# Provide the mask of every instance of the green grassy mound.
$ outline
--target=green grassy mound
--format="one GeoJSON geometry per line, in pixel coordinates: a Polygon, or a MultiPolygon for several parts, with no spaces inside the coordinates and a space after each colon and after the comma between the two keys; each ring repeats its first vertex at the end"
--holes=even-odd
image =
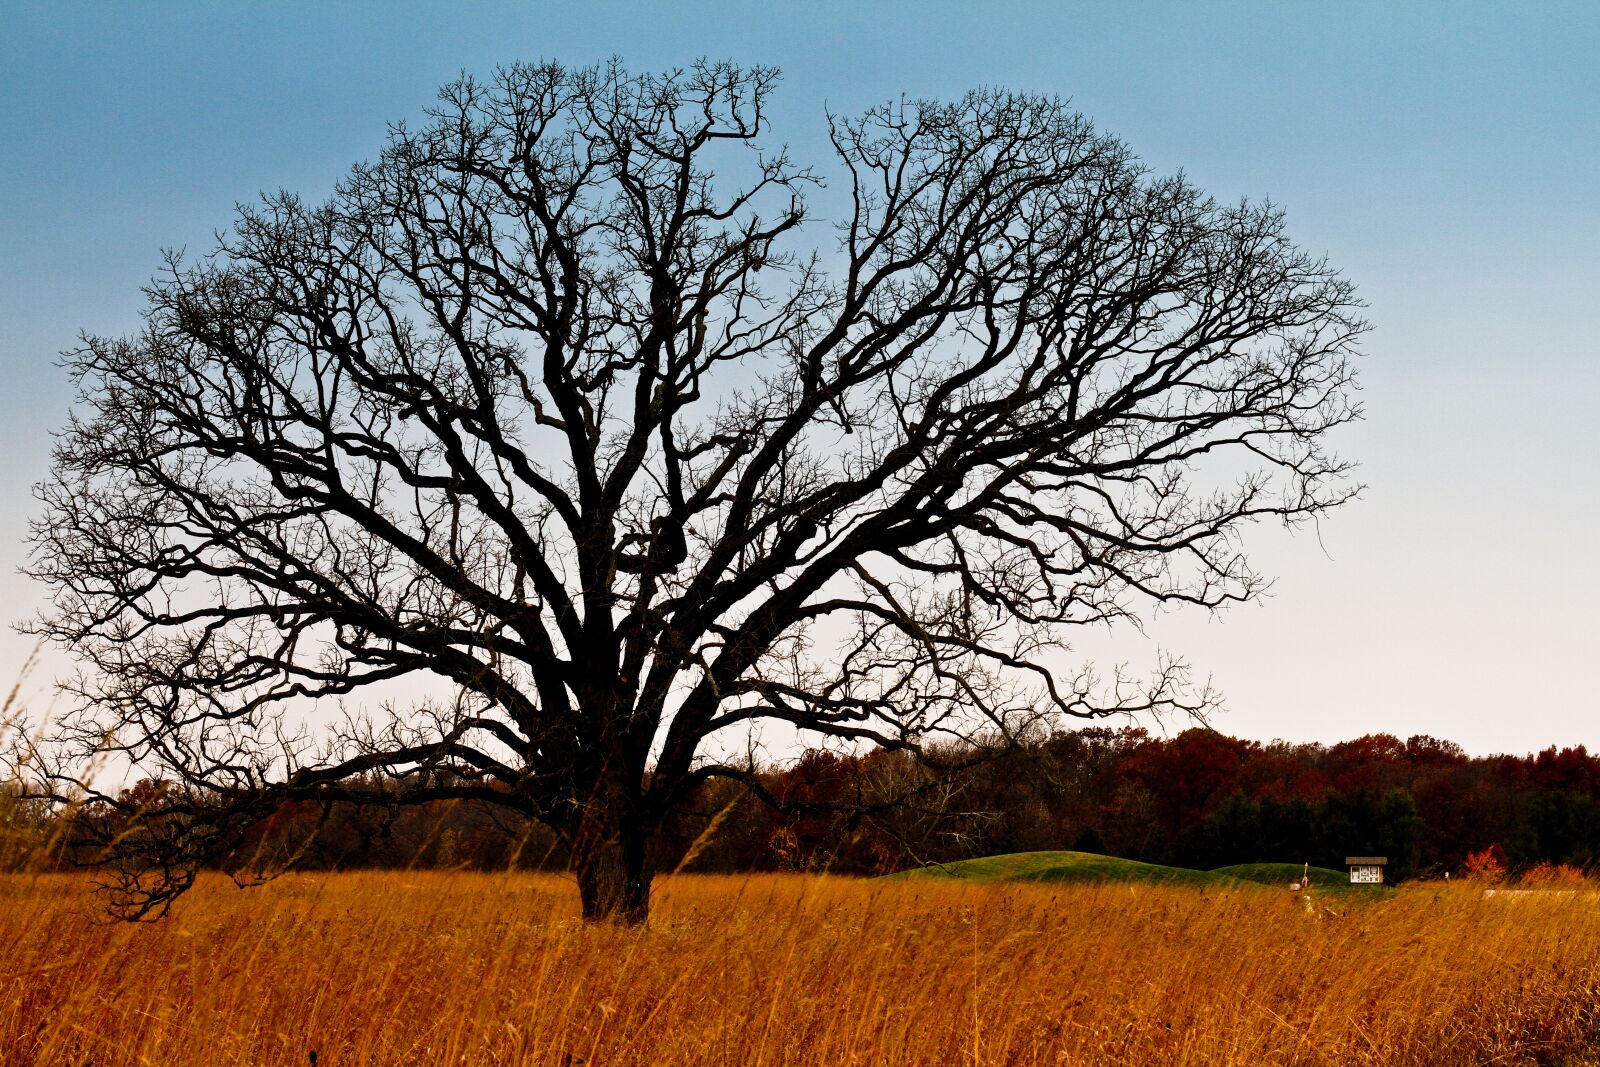
{"type": "Polygon", "coordinates": [[[1222,888],[1254,887],[1257,883],[1222,872],[1209,872],[1153,864],[1096,854],[1070,851],[1049,851],[999,855],[930,866],[890,877],[942,877],[984,882],[1020,881],[1061,882],[1103,882],[1136,883],[1222,888]]]}
{"type": "MultiPolygon", "coordinates": [[[[997,855],[931,866],[888,876],[892,878],[933,877],[959,879],[987,883],[1022,881],[1083,883],[1098,882],[1173,885],[1208,888],[1255,889],[1264,886],[1286,890],[1301,877],[1302,865],[1293,863],[1254,863],[1233,865],[1207,871],[1159,865],[1090,853],[1067,851],[1046,851],[997,855]]],[[[1370,894],[1383,891],[1378,887],[1349,885],[1347,872],[1313,866],[1308,873],[1312,887],[1324,892],[1370,894]]]]}
{"type": "MultiPolygon", "coordinates": [[[[1216,868],[1212,873],[1272,886],[1286,888],[1300,880],[1303,868],[1302,864],[1286,863],[1247,863],[1216,868]]],[[[1349,873],[1327,868],[1311,867],[1308,872],[1311,885],[1319,887],[1349,886],[1349,873]]]]}

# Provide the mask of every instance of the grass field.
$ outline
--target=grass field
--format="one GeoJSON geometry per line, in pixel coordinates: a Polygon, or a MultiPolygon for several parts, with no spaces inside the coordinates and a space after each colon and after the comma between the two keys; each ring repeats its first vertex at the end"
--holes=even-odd
{"type": "MultiPolygon", "coordinates": [[[[1208,871],[1152,864],[1099,854],[1071,851],[1042,851],[998,855],[938,865],[888,876],[892,879],[941,877],[988,883],[1018,881],[1062,883],[1134,883],[1220,889],[1235,889],[1265,886],[1284,889],[1301,878],[1303,866],[1289,863],[1256,863],[1235,865],[1208,871]]],[[[1325,868],[1309,868],[1310,884],[1326,890],[1368,892],[1367,887],[1350,887],[1347,873],[1325,868]]]]}
{"type": "Polygon", "coordinates": [[[1041,851],[998,855],[933,866],[888,877],[892,879],[949,878],[988,883],[1014,881],[1065,883],[1096,883],[1107,882],[1156,884],[1219,888],[1243,888],[1239,879],[1222,872],[1217,873],[1146,863],[1098,854],[1069,851],[1041,851]]]}
{"type": "MultiPolygon", "coordinates": [[[[1209,871],[1153,864],[1097,854],[1068,851],[1047,851],[998,855],[932,866],[887,877],[892,878],[947,878],[983,883],[1034,882],[1090,884],[1111,883],[1182,886],[1201,889],[1284,890],[1301,878],[1304,867],[1288,863],[1242,863],[1209,871]]],[[[1305,871],[1319,895],[1344,902],[1389,891],[1382,887],[1349,884],[1348,873],[1325,868],[1311,868],[1305,871]]]]}
{"type": "Polygon", "coordinates": [[[1286,887],[1299,881],[1304,871],[1313,887],[1333,889],[1353,889],[1357,891],[1365,891],[1367,887],[1350,885],[1348,872],[1318,867],[1305,868],[1301,865],[1289,863],[1249,863],[1234,865],[1216,869],[1212,873],[1277,887],[1286,887]]]}
{"type": "Polygon", "coordinates": [[[108,923],[78,882],[59,875],[0,878],[0,1063],[67,1065],[307,1064],[316,1050],[319,1064],[757,1065],[794,1064],[1346,1064],[1586,1063],[1600,1044],[1600,908],[1579,895],[1506,905],[1468,888],[1412,888],[1309,913],[1289,892],[1131,884],[979,884],[949,879],[859,880],[816,876],[662,878],[649,930],[581,927],[573,887],[557,876],[391,873],[291,877],[245,892],[218,878],[203,882],[163,923],[139,927],[108,923]]]}

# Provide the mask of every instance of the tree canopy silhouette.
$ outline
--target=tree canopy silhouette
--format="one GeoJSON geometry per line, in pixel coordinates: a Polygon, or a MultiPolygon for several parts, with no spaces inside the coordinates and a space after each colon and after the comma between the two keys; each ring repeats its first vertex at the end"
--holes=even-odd
{"type": "Polygon", "coordinates": [[[1071,626],[1137,617],[1157,601],[1217,607],[1261,591],[1239,537],[1254,520],[1305,521],[1354,495],[1327,432],[1356,416],[1350,358],[1363,327],[1351,284],[1290,241],[1275,206],[1212,201],[1182,176],[1158,176],[1060,100],[985,89],[953,102],[903,101],[828,120],[833,159],[816,171],[764,142],[774,71],[707,63],[658,75],[538,63],[448,85],[420,127],[396,126],[377,162],[356,166],[320,206],[280,193],[249,208],[197,263],[170,254],[135,336],[89,338],[64,358],[81,391],[41,495],[31,571],[54,588],[54,606],[36,627],[85,659],[65,740],[116,752],[166,784],[165,823],[117,841],[141,865],[130,885],[139,908],[159,908],[282,801],[487,800],[548,824],[569,844],[586,917],[642,921],[648,912],[651,836],[674,804],[711,776],[748,776],[750,732],[776,720],[811,736],[911,749],[1054,717],[1193,704],[1180,664],[1098,678],[1061,654],[1071,626]],[[840,211],[815,227],[807,195],[840,211]]]}

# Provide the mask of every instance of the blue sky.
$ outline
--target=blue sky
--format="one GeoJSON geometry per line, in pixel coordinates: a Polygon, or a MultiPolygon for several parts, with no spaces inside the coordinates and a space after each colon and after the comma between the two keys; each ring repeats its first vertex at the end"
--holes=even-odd
{"type": "MultiPolygon", "coordinates": [[[[1342,440],[1370,488],[1363,502],[1295,539],[1264,529],[1254,543],[1258,561],[1279,579],[1271,600],[1217,617],[1164,616],[1147,633],[1086,639],[1084,651],[1144,664],[1158,644],[1184,656],[1230,697],[1216,726],[1245,737],[1332,741],[1375,730],[1443,735],[1478,753],[1600,741],[1596,606],[1600,601],[1600,344],[1592,321],[1599,296],[1600,4],[1213,3],[398,4],[0,4],[0,534],[0,613],[8,621],[36,609],[41,593],[18,574],[32,485],[47,471],[49,436],[71,405],[69,384],[52,360],[81,331],[118,334],[136,325],[140,291],[164,246],[203,251],[236,203],[281,187],[320,197],[351,163],[377,153],[388,121],[415,117],[454,74],[537,57],[584,65],[617,54],[637,69],[681,65],[703,55],[784,69],[775,125],[797,157],[823,159],[823,109],[850,112],[898,95],[951,97],[980,84],[1060,94],[1127,141],[1158,171],[1181,169],[1219,198],[1269,197],[1285,206],[1298,241],[1327,255],[1361,286],[1374,328],[1362,366],[1368,420],[1342,440]]],[[[12,677],[30,642],[0,633],[0,681],[12,677]]],[[[52,660],[30,688],[42,705],[52,660]]]]}

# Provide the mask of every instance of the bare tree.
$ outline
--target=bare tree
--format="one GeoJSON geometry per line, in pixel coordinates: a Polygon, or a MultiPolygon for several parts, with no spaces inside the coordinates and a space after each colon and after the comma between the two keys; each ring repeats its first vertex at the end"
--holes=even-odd
{"type": "Polygon", "coordinates": [[[751,778],[738,738],[773,720],[810,734],[911,750],[1050,716],[1185,706],[1182,667],[1168,662],[1140,681],[1067,668],[1060,645],[1071,626],[1136,618],[1156,601],[1218,607],[1261,591],[1238,537],[1253,520],[1306,521],[1354,494],[1327,431],[1355,417],[1349,356],[1363,328],[1350,283],[1288,241],[1277,208],[1213,202],[1181,176],[1159,177],[1060,100],[981,90],[953,103],[903,101],[830,122],[837,219],[809,252],[801,241],[822,176],[761,143],[775,72],[717,64],[640,77],[612,64],[589,70],[526,64],[447,86],[422,128],[395,127],[379,161],[356,167],[320,207],[282,193],[248,209],[197,265],[170,255],[136,336],[90,337],[64,358],[81,391],[41,495],[31,572],[54,588],[54,607],[35,627],[85,660],[65,740],[119,753],[185,799],[162,829],[122,837],[160,850],[159,877],[132,883],[141,907],[159,907],[281,800],[351,801],[475,797],[547,823],[570,844],[586,917],[642,921],[648,912],[651,836],[672,805],[712,776],[751,778]],[[369,709],[324,722],[349,694],[369,709]]]}

